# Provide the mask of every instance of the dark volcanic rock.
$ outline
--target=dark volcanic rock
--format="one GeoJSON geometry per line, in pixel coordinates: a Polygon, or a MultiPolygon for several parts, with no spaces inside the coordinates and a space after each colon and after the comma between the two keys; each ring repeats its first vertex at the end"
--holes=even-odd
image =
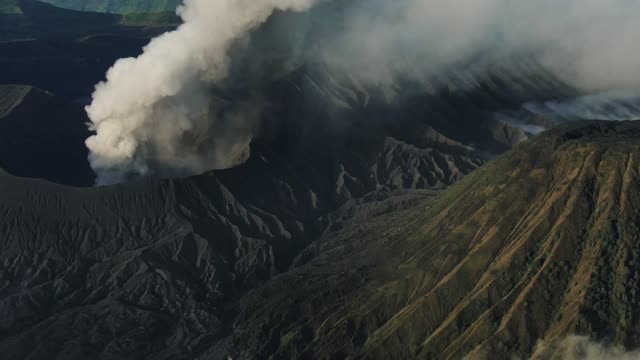
{"type": "Polygon", "coordinates": [[[468,148],[428,130],[413,145],[388,136],[346,137],[344,141],[322,147],[308,146],[292,148],[279,142],[257,143],[250,159],[236,168],[184,179],[145,181],[111,187],[69,188],[38,180],[17,178],[7,174],[0,175],[0,244],[3,250],[0,254],[0,349],[11,358],[47,359],[54,355],[65,359],[108,358],[191,358],[228,334],[235,318],[234,302],[243,294],[288,269],[300,252],[330,227],[341,226],[348,219],[363,218],[402,208],[425,195],[406,193],[398,200],[389,200],[389,193],[409,189],[443,188],[481,165],[468,148]],[[343,210],[333,214],[343,204],[343,210]]]}
{"type": "Polygon", "coordinates": [[[88,186],[94,182],[94,176],[87,161],[88,152],[83,141],[91,134],[84,123],[88,120],[81,104],[66,101],[48,92],[30,86],[10,85],[0,85],[0,167],[13,174],[19,176],[47,179],[54,182],[79,186],[88,186]]]}
{"type": "MultiPolygon", "coordinates": [[[[276,152],[256,151],[247,163],[232,169],[185,179],[150,181],[100,188],[72,188],[0,174],[0,319],[0,350],[7,358],[124,359],[263,358],[360,356],[385,357],[457,358],[472,351],[481,357],[501,347],[505,356],[530,354],[539,338],[551,341],[569,333],[614,334],[630,347],[640,342],[633,323],[611,320],[620,309],[634,319],[637,299],[631,295],[603,300],[602,285],[622,294],[632,291],[625,279],[636,279],[636,265],[630,265],[628,272],[609,272],[607,264],[621,264],[619,254],[630,254],[629,264],[634,264],[637,211],[637,146],[640,131],[637,123],[591,123],[561,127],[524,144],[442,193],[411,189],[414,184],[429,184],[426,174],[422,183],[387,181],[394,176],[369,176],[385,161],[337,146],[321,150],[329,159],[339,156],[345,162],[306,162],[308,153],[285,157],[276,152]],[[602,282],[601,273],[613,274],[611,283],[602,282]]],[[[428,162],[437,151],[425,147],[413,155],[408,144],[384,139],[379,148],[408,153],[399,157],[428,162]]],[[[384,155],[404,180],[421,173],[388,155],[384,155]]],[[[455,145],[428,131],[432,139],[455,145]]],[[[437,162],[443,173],[456,173],[437,162]]]]}

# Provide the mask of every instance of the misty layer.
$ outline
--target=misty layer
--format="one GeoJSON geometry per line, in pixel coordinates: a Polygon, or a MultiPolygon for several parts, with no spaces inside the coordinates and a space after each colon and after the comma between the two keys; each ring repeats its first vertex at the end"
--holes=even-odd
{"type": "Polygon", "coordinates": [[[444,69],[455,67],[462,72],[471,65],[477,68],[484,64],[486,72],[501,61],[513,55],[533,57],[562,79],[586,91],[599,91],[637,86],[640,81],[640,49],[636,43],[640,30],[636,17],[640,10],[640,0],[542,0],[533,2],[521,0],[452,0],[448,1],[426,0],[387,1],[383,0],[356,0],[352,6],[342,12],[342,25],[332,26],[340,31],[322,49],[326,60],[337,70],[341,70],[375,84],[394,82],[398,77],[428,81],[444,69]]]}
{"type": "Polygon", "coordinates": [[[630,91],[618,92],[614,91],[580,97],[562,101],[533,102],[524,104],[524,108],[532,113],[542,115],[557,120],[606,120],[613,121],[636,120],[640,119],[640,93],[637,91],[630,91]]]}
{"type": "Polygon", "coordinates": [[[228,109],[224,102],[211,97],[209,87],[225,77],[229,63],[227,53],[235,41],[263,22],[276,10],[302,10],[310,6],[311,0],[188,0],[178,11],[184,22],[177,30],[165,34],[151,41],[138,58],[121,59],[108,71],[105,82],[98,84],[93,95],[93,103],[86,108],[96,135],[86,140],[90,153],[90,162],[97,174],[99,184],[117,183],[135,176],[192,174],[206,170],[231,166],[246,154],[256,115],[256,106],[244,104],[241,110],[228,109]]]}
{"type": "Polygon", "coordinates": [[[180,175],[233,166],[247,156],[250,142],[260,121],[260,103],[230,104],[211,95],[211,86],[227,86],[234,69],[234,47],[277,10],[307,11],[274,27],[271,43],[252,47],[244,53],[242,61],[250,63],[266,58],[268,66],[247,65],[254,72],[273,72],[273,63],[289,63],[288,68],[317,66],[331,73],[331,79],[353,87],[381,89],[390,99],[408,83],[417,84],[426,92],[472,90],[480,74],[493,74],[491,70],[519,57],[532,58],[560,79],[586,94],[640,86],[640,48],[635,44],[640,35],[640,26],[634,15],[640,13],[640,0],[542,0],[534,2],[519,0],[402,0],[398,1],[378,0],[188,0],[179,12],[185,23],[176,30],[154,39],[137,59],[121,59],[108,72],[107,81],[96,86],[93,104],[87,108],[96,135],[87,140],[91,163],[101,184],[120,182],[132,177],[180,175]],[[444,70],[460,74],[457,83],[442,84],[437,78],[444,70]]]}
{"type": "Polygon", "coordinates": [[[619,346],[609,346],[592,340],[585,336],[571,335],[565,338],[550,344],[546,344],[541,341],[536,348],[530,360],[554,359],[571,360],[635,360],[640,359],[640,352],[636,351],[628,351],[619,346]]]}

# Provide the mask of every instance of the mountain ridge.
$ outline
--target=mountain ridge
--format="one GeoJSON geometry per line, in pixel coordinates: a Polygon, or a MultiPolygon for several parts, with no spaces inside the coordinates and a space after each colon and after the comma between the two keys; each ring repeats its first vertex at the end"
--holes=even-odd
{"type": "Polygon", "coordinates": [[[182,0],[136,0],[116,1],[112,0],[92,1],[91,2],[74,0],[43,0],[58,7],[82,11],[101,12],[125,14],[140,13],[152,13],[169,12],[174,13],[176,9],[182,2],[182,0]]]}
{"type": "Polygon", "coordinates": [[[640,125],[632,122],[616,123],[589,122],[562,126],[541,135],[472,173],[438,197],[397,216],[379,217],[366,226],[352,228],[342,235],[330,236],[308,249],[303,263],[244,297],[239,307],[243,309],[235,334],[209,353],[242,357],[265,353],[277,358],[316,356],[323,358],[337,357],[454,359],[469,356],[475,359],[528,357],[540,339],[551,343],[572,334],[583,334],[634,348],[640,345],[639,332],[635,324],[637,296],[632,293],[640,279],[637,244],[640,198],[638,183],[640,125]],[[339,293],[340,302],[329,299],[339,293]]]}
{"type": "MultiPolygon", "coordinates": [[[[640,345],[640,123],[587,121],[561,125],[574,111],[549,112],[557,100],[565,107],[590,101],[535,59],[524,54],[497,59],[488,54],[415,80],[401,76],[373,86],[350,67],[337,69],[313,46],[340,29],[329,21],[309,27],[309,22],[340,12],[342,2],[326,2],[306,13],[278,12],[231,48],[228,77],[205,94],[231,108],[264,102],[258,129],[241,140],[246,147],[233,167],[189,176],[168,172],[112,186],[95,186],[85,148],[88,94],[117,58],[137,55],[150,38],[174,27],[161,13],[132,13],[107,0],[87,4],[66,0],[69,6],[94,6],[126,14],[73,11],[30,0],[0,0],[1,81],[32,84],[0,86],[0,320],[0,353],[9,358],[119,359],[370,358],[469,359],[562,358],[562,347],[574,334],[632,349],[640,345]]],[[[149,4],[148,0],[131,0],[125,4],[149,4]]],[[[635,106],[623,106],[620,111],[635,111],[635,106]]],[[[595,108],[610,109],[610,101],[595,108]]]]}
{"type": "Polygon", "coordinates": [[[337,181],[323,185],[303,180],[315,173],[289,167],[291,173],[263,171],[250,162],[259,161],[272,170],[276,158],[265,153],[236,168],[184,179],[143,181],[103,188],[70,188],[36,180],[0,175],[0,212],[4,218],[0,278],[0,312],[5,320],[0,331],[0,351],[15,358],[47,359],[53,354],[71,359],[100,358],[255,358],[269,355],[275,358],[333,357],[390,358],[505,358],[530,356],[541,339],[551,344],[569,334],[582,334],[632,347],[640,345],[640,330],[634,325],[640,296],[632,291],[640,280],[640,250],[637,246],[640,168],[640,123],[583,122],[561,126],[542,134],[476,170],[445,191],[415,190],[361,194],[358,184],[345,182],[343,192],[328,197],[322,188],[335,193],[337,181]]]}
{"type": "Polygon", "coordinates": [[[390,191],[445,186],[479,165],[463,154],[449,155],[427,147],[417,148],[396,139],[373,137],[367,147],[347,151],[339,145],[321,149],[310,147],[299,153],[278,151],[271,146],[257,144],[249,160],[235,168],[182,179],[164,180],[148,179],[109,187],[71,188],[39,180],[18,178],[7,174],[0,175],[0,213],[5,221],[0,228],[4,251],[0,254],[0,312],[5,321],[0,333],[0,348],[12,357],[49,358],[53,352],[69,358],[103,357],[108,358],[137,358],[141,356],[165,356],[189,358],[206,347],[211,338],[221,336],[231,324],[232,311],[228,305],[240,295],[288,268],[300,251],[328,228],[343,226],[350,214],[331,215],[337,207],[348,203],[352,212],[373,215],[399,209],[421,197],[432,196],[430,192],[405,193],[397,201],[388,199],[390,191]],[[435,160],[442,172],[420,165],[435,160]],[[370,177],[372,164],[380,163],[376,177],[370,177]],[[319,156],[330,161],[309,161],[309,156],[319,156]],[[44,335],[59,327],[70,331],[55,330],[55,338],[44,335]],[[26,345],[34,341],[40,344],[36,349],[26,345]],[[63,344],[72,337],[77,345],[63,344]],[[128,348],[132,341],[141,348],[128,348]],[[457,171],[456,160],[464,165],[457,171]]]}

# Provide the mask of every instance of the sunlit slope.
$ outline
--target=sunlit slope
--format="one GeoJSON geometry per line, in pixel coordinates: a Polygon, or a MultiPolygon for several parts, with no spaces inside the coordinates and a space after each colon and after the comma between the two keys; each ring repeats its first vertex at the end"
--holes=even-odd
{"type": "Polygon", "coordinates": [[[0,14],[20,14],[21,10],[18,4],[15,0],[0,0],[0,14]]]}
{"type": "Polygon", "coordinates": [[[41,38],[81,38],[89,35],[122,33],[131,31],[130,27],[139,26],[149,27],[154,26],[175,26],[179,21],[174,11],[150,12],[133,12],[122,14],[115,14],[73,10],[54,6],[47,3],[35,0],[0,0],[0,42],[41,38]]]}
{"type": "Polygon", "coordinates": [[[84,11],[105,12],[126,14],[129,13],[142,13],[167,12],[172,12],[183,2],[180,0],[97,0],[93,1],[73,0],[43,0],[55,6],[84,11]]]}
{"type": "Polygon", "coordinates": [[[542,134],[473,173],[436,199],[406,212],[384,216],[364,225],[352,226],[319,242],[299,258],[298,267],[244,298],[234,335],[225,342],[229,354],[241,358],[273,353],[278,358],[315,356],[322,359],[335,357],[455,359],[465,357],[495,359],[529,356],[539,340],[554,341],[571,334],[584,334],[635,348],[640,342],[639,310],[640,237],[640,123],[592,123],[567,126],[542,134]]]}

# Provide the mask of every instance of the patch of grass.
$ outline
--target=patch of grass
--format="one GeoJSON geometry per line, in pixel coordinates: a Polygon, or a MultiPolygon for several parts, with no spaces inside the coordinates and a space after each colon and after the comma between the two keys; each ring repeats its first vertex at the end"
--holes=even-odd
{"type": "Polygon", "coordinates": [[[6,14],[17,15],[22,14],[22,10],[18,4],[15,0],[0,0],[0,14],[6,14]]]}
{"type": "Polygon", "coordinates": [[[91,1],[81,0],[42,0],[45,2],[58,7],[82,11],[87,11],[111,13],[124,14],[157,13],[169,12],[174,13],[176,8],[182,3],[182,0],[95,0],[91,1]]]}

